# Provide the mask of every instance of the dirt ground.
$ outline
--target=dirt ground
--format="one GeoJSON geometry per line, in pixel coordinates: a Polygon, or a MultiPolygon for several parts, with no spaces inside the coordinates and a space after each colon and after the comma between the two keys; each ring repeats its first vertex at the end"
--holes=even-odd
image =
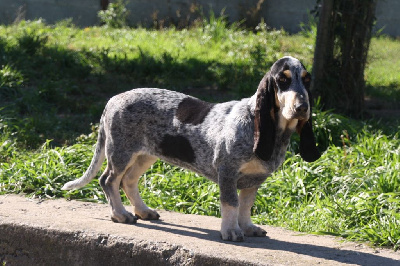
{"type": "Polygon", "coordinates": [[[7,265],[21,265],[21,263],[47,264],[58,261],[84,265],[96,265],[99,260],[113,264],[121,262],[128,263],[143,262],[148,259],[166,265],[334,265],[400,265],[400,253],[388,249],[372,248],[365,244],[344,241],[335,237],[304,234],[270,226],[262,226],[268,232],[267,237],[254,238],[250,236],[240,243],[222,241],[219,236],[220,218],[181,214],[165,211],[159,211],[161,217],[159,221],[138,221],[137,225],[117,224],[110,221],[110,210],[107,205],[61,199],[40,201],[17,195],[0,195],[0,260],[7,265]],[[110,254],[126,254],[116,256],[110,254]],[[45,245],[51,243],[50,247],[45,245]]]}

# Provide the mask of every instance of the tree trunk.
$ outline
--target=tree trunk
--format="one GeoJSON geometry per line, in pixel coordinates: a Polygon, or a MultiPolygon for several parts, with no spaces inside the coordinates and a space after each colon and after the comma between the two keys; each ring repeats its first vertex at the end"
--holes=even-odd
{"type": "Polygon", "coordinates": [[[329,73],[328,68],[329,62],[332,62],[333,58],[334,36],[334,29],[333,25],[334,19],[334,0],[325,0],[322,4],[319,17],[319,22],[317,32],[313,66],[313,78],[312,76],[313,83],[312,90],[315,96],[324,96],[324,98],[330,98],[334,96],[324,95],[332,91],[328,86],[329,73]]]}
{"type": "Polygon", "coordinates": [[[101,0],[100,3],[102,11],[103,10],[107,10],[107,8],[109,4],[109,0],[101,0]]]}
{"type": "Polygon", "coordinates": [[[364,72],[374,19],[376,0],[323,0],[322,3],[315,50],[313,73],[314,78],[312,90],[315,95],[321,97],[321,101],[325,108],[331,109],[357,117],[361,117],[364,107],[364,91],[365,85],[364,76],[364,72]]]}

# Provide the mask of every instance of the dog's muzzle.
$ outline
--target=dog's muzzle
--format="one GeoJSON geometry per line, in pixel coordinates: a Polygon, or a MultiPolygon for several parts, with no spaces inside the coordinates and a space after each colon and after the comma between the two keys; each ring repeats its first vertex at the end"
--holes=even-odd
{"type": "Polygon", "coordinates": [[[295,113],[294,117],[297,119],[302,120],[304,120],[308,118],[309,104],[306,102],[302,102],[300,103],[296,103],[294,107],[295,113]]]}

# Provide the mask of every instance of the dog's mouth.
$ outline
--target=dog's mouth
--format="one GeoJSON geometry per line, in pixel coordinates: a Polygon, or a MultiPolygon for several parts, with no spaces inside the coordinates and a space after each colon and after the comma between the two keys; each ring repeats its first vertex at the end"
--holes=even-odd
{"type": "Polygon", "coordinates": [[[300,114],[298,113],[294,114],[293,118],[291,119],[297,119],[301,121],[307,121],[309,118],[308,112],[306,113],[300,113],[300,114]]]}
{"type": "Polygon", "coordinates": [[[284,108],[284,110],[282,110],[282,114],[286,120],[291,120],[296,119],[302,121],[307,121],[309,118],[309,111],[308,109],[304,111],[297,111],[291,108],[284,108]]]}

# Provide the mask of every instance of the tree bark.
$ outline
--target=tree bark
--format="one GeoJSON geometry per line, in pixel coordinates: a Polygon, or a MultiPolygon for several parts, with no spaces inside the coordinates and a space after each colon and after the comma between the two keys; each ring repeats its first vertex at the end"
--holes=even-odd
{"type": "Polygon", "coordinates": [[[325,108],[332,109],[353,116],[358,117],[362,116],[364,105],[364,90],[365,86],[364,75],[364,71],[370,42],[376,4],[376,0],[323,0],[321,7],[314,58],[312,91],[317,96],[321,96],[321,101],[325,108]]]}
{"type": "Polygon", "coordinates": [[[323,0],[320,10],[319,21],[317,31],[315,50],[314,55],[312,79],[313,80],[313,84],[311,89],[315,96],[320,96],[324,95],[324,91],[329,93],[330,89],[325,88],[329,74],[327,70],[328,63],[333,60],[334,28],[334,0],[323,0]]]}
{"type": "Polygon", "coordinates": [[[109,0],[101,0],[100,2],[101,8],[102,10],[106,10],[109,4],[109,0]]]}

